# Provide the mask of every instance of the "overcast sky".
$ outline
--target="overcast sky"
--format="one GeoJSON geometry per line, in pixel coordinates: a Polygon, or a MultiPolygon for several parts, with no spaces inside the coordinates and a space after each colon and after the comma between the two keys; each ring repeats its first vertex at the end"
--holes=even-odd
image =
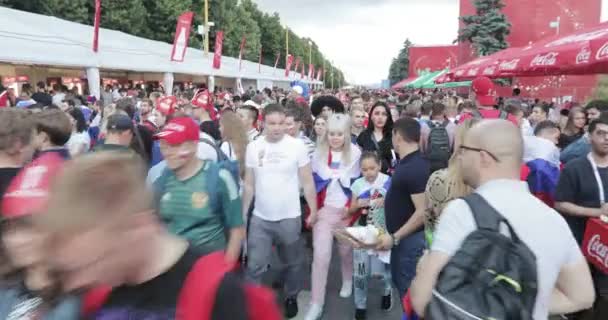
{"type": "MultiPolygon", "coordinates": [[[[456,38],[458,25],[458,0],[301,0],[297,1],[277,0],[254,0],[262,11],[279,12],[283,24],[287,25],[299,35],[314,39],[323,53],[341,69],[350,83],[367,84],[378,83],[387,76],[390,63],[401,47],[404,40],[408,38],[417,45],[431,45],[450,44],[456,38]]],[[[602,21],[608,20],[608,0],[602,0],[602,21]]]]}

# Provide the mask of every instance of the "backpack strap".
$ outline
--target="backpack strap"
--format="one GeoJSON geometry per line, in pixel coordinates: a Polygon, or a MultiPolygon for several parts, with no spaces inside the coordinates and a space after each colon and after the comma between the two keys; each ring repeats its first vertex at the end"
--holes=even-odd
{"type": "Polygon", "coordinates": [[[178,298],[178,303],[176,313],[176,319],[185,320],[211,320],[216,299],[216,294],[226,274],[235,268],[235,264],[228,264],[225,259],[223,252],[215,252],[202,257],[196,262],[188,274],[178,298]]]}
{"type": "Polygon", "coordinates": [[[504,218],[480,195],[477,193],[473,193],[463,198],[462,198],[467,204],[470,208],[476,223],[477,227],[480,229],[486,229],[490,230],[497,231],[500,223],[504,218]]]}
{"type": "Polygon", "coordinates": [[[229,160],[228,159],[228,158],[224,153],[217,145],[216,143],[205,138],[200,138],[199,141],[209,145],[215,149],[217,156],[217,162],[229,160]]]}
{"type": "Polygon", "coordinates": [[[505,217],[498,212],[494,207],[487,202],[487,200],[477,193],[474,192],[462,199],[468,204],[474,217],[478,229],[483,229],[500,232],[499,228],[500,224],[505,224],[509,231],[511,239],[518,244],[520,240],[514,229],[505,217]]]}

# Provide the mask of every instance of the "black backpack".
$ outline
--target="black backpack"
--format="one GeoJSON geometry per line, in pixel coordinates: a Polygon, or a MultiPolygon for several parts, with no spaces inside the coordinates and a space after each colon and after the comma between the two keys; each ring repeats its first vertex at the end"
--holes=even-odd
{"type": "Polygon", "coordinates": [[[450,260],[440,274],[431,299],[425,313],[425,319],[436,320],[492,319],[501,320],[532,320],[537,291],[537,272],[535,255],[519,238],[507,220],[499,213],[479,194],[474,193],[464,198],[471,209],[478,229],[467,236],[461,247],[450,260]],[[501,233],[498,228],[503,224],[508,227],[510,237],[501,233]]]}
{"type": "Polygon", "coordinates": [[[446,119],[443,123],[439,124],[429,121],[428,124],[430,131],[428,141],[428,148],[427,159],[429,160],[431,167],[431,173],[441,169],[447,168],[449,160],[451,156],[451,150],[449,136],[446,128],[450,121],[446,119]]]}

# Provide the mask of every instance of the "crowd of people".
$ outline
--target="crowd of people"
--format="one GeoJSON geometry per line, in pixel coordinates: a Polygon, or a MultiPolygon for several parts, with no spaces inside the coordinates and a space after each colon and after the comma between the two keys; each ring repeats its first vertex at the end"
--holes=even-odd
{"type": "Polygon", "coordinates": [[[594,100],[583,107],[571,102],[560,106],[521,97],[517,88],[512,97],[496,98],[494,82],[482,76],[472,82],[471,95],[463,96],[451,91],[321,90],[304,97],[298,90],[267,89],[240,93],[189,86],[176,88],[170,97],[157,88],[105,87],[100,98],[82,96],[59,85],[49,89],[44,82],[16,97],[11,94],[8,108],[0,108],[0,182],[1,210],[0,319],[293,319],[300,311],[297,296],[310,281],[311,301],[305,309],[305,320],[319,320],[331,306],[326,300],[331,257],[340,257],[341,298],[354,300],[355,311],[343,318],[367,319],[367,308],[391,309],[401,303],[406,315],[437,319],[487,318],[540,320],[556,315],[569,319],[608,319],[608,275],[587,263],[580,248],[589,218],[608,219],[605,185],[608,181],[608,101],[594,100]],[[354,245],[335,236],[336,231],[358,226],[364,238],[367,230],[379,230],[370,246],[354,245]],[[369,281],[382,280],[381,305],[367,306],[369,281]],[[269,268],[280,268],[274,292],[261,285],[269,268]],[[309,251],[313,253],[310,273],[306,273],[309,251]],[[275,294],[283,301],[280,309],[275,294]]]}

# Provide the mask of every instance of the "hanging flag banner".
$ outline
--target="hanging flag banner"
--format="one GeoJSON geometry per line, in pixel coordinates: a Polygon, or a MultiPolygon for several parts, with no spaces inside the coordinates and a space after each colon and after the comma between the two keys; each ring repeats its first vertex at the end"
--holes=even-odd
{"type": "Polygon", "coordinates": [[[274,74],[277,68],[279,62],[280,56],[281,58],[281,54],[279,51],[277,54],[277,57],[275,61],[273,73],[274,74]]]}
{"type": "Polygon", "coordinates": [[[313,64],[309,64],[309,66],[308,79],[312,80],[314,76],[314,68],[313,64]]]}
{"type": "Polygon", "coordinates": [[[287,64],[285,70],[285,77],[288,77],[289,75],[290,70],[293,63],[293,55],[289,54],[287,58],[287,64]]]}
{"type": "Polygon", "coordinates": [[[305,64],[306,63],[302,62],[301,67],[301,71],[300,73],[301,79],[304,79],[305,75],[305,64]]]}
{"type": "Polygon", "coordinates": [[[94,26],[93,47],[93,52],[98,52],[98,47],[99,33],[101,14],[101,0],[95,0],[95,7],[94,26]]]}
{"type": "Polygon", "coordinates": [[[189,38],[192,20],[195,13],[189,11],[184,13],[178,18],[177,23],[174,41],[171,57],[171,61],[182,62],[184,61],[185,56],[188,45],[189,38]]]}
{"type": "Polygon", "coordinates": [[[319,81],[320,81],[321,73],[323,69],[321,68],[320,67],[317,71],[316,80],[319,81]]]}
{"type": "Polygon", "coordinates": [[[223,35],[224,37],[223,31],[217,31],[216,34],[215,48],[213,62],[213,68],[216,69],[220,69],[221,67],[222,50],[223,44],[223,35]]]}
{"type": "Polygon", "coordinates": [[[295,63],[294,72],[298,73],[296,72],[298,72],[298,68],[300,65],[301,59],[298,57],[297,56],[295,63]]]}
{"type": "Polygon", "coordinates": [[[239,71],[242,70],[242,60],[246,43],[246,37],[244,36],[243,35],[240,47],[239,60],[239,71]]]}

